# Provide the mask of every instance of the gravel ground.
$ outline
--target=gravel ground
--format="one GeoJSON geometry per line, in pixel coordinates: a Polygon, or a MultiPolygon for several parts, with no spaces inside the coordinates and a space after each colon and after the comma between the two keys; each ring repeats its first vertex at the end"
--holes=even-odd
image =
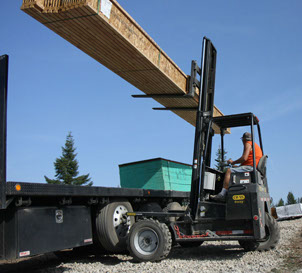
{"type": "Polygon", "coordinates": [[[112,272],[166,272],[164,273],[198,272],[208,273],[217,272],[243,272],[247,273],[254,272],[274,272],[278,273],[289,272],[302,273],[302,218],[299,219],[279,222],[281,233],[281,238],[279,244],[275,250],[264,252],[244,252],[239,246],[237,242],[205,242],[202,246],[192,249],[187,249],[179,247],[173,248],[168,258],[158,263],[133,263],[132,258],[127,255],[99,255],[83,256],[59,259],[52,254],[44,255],[39,257],[16,263],[0,265],[0,273],[17,272],[54,273],[89,273],[112,272]]]}

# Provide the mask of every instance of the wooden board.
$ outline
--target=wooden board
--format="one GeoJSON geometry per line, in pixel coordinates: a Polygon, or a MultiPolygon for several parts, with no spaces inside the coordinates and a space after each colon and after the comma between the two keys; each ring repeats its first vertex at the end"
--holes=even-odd
{"type": "MultiPolygon", "coordinates": [[[[115,0],[23,0],[22,10],[96,60],[133,85],[142,91],[146,94],[187,94],[187,83],[189,78],[133,19],[115,0]],[[109,2],[107,12],[103,9],[109,2]]],[[[156,98],[155,100],[166,107],[197,107],[198,103],[198,95],[193,98],[156,98]]],[[[172,111],[191,124],[195,126],[196,111],[172,111]]],[[[214,112],[214,116],[222,116],[221,112],[216,106],[214,112]]],[[[216,133],[219,133],[219,127],[214,127],[216,133]]]]}

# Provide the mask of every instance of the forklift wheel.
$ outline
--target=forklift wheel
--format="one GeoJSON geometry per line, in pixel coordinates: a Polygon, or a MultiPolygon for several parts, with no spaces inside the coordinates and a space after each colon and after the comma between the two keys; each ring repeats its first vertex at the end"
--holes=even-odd
{"type": "Polygon", "coordinates": [[[135,261],[141,262],[152,261],[158,261],[163,259],[167,257],[171,249],[172,241],[171,234],[166,224],[160,223],[159,221],[151,219],[145,219],[147,220],[142,220],[135,223],[130,230],[128,241],[128,248],[132,257],[133,257],[135,261]]]}
{"type": "Polygon", "coordinates": [[[199,247],[204,241],[191,241],[186,242],[178,242],[178,243],[181,247],[188,248],[192,248],[199,247]]]}
{"type": "Polygon", "coordinates": [[[256,251],[254,250],[262,251],[266,251],[272,249],[274,249],[278,243],[280,238],[280,230],[277,222],[270,214],[266,213],[265,218],[265,224],[266,236],[265,241],[258,242],[256,241],[249,241],[239,240],[239,242],[240,246],[244,248],[245,251],[256,251]]]}

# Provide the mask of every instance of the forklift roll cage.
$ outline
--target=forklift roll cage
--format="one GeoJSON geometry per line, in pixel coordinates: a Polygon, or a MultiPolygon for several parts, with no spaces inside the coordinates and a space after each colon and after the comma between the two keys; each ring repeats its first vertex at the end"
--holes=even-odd
{"type": "Polygon", "coordinates": [[[255,151],[254,147],[255,139],[255,132],[254,127],[256,124],[257,128],[259,141],[262,152],[264,153],[262,141],[261,131],[260,127],[259,120],[253,113],[243,113],[241,114],[224,116],[220,117],[215,117],[214,116],[213,121],[216,125],[220,127],[221,133],[221,144],[222,158],[224,158],[224,137],[225,133],[224,133],[227,128],[250,126],[251,135],[252,141],[253,163],[253,181],[255,181],[256,175],[256,170],[257,170],[255,162],[256,162],[255,157],[255,151]]]}

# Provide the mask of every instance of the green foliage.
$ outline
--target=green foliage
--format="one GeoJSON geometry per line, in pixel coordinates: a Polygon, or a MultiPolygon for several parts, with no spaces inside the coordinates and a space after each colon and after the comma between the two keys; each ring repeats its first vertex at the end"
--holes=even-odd
{"type": "Polygon", "coordinates": [[[278,201],[278,202],[276,206],[276,207],[283,206],[284,206],[284,202],[282,198],[278,201]]]}
{"type": "Polygon", "coordinates": [[[224,169],[227,168],[223,165],[226,164],[227,158],[226,160],[226,155],[227,153],[224,149],[224,155],[222,159],[222,150],[220,146],[219,147],[217,151],[216,154],[217,159],[216,157],[215,162],[216,160],[217,164],[215,166],[217,170],[224,171],[224,169]]]}
{"type": "Polygon", "coordinates": [[[292,204],[296,204],[297,202],[297,201],[294,196],[292,192],[289,192],[287,196],[287,203],[285,204],[289,205],[292,204]]]}
{"type": "Polygon", "coordinates": [[[80,185],[92,186],[93,183],[89,177],[89,174],[85,175],[79,176],[78,168],[79,168],[78,162],[76,159],[77,154],[75,152],[76,148],[74,148],[74,141],[70,131],[66,138],[65,147],[62,147],[62,156],[54,161],[54,165],[56,173],[55,175],[56,179],[49,179],[48,177],[44,176],[47,183],[52,184],[80,185]]]}

